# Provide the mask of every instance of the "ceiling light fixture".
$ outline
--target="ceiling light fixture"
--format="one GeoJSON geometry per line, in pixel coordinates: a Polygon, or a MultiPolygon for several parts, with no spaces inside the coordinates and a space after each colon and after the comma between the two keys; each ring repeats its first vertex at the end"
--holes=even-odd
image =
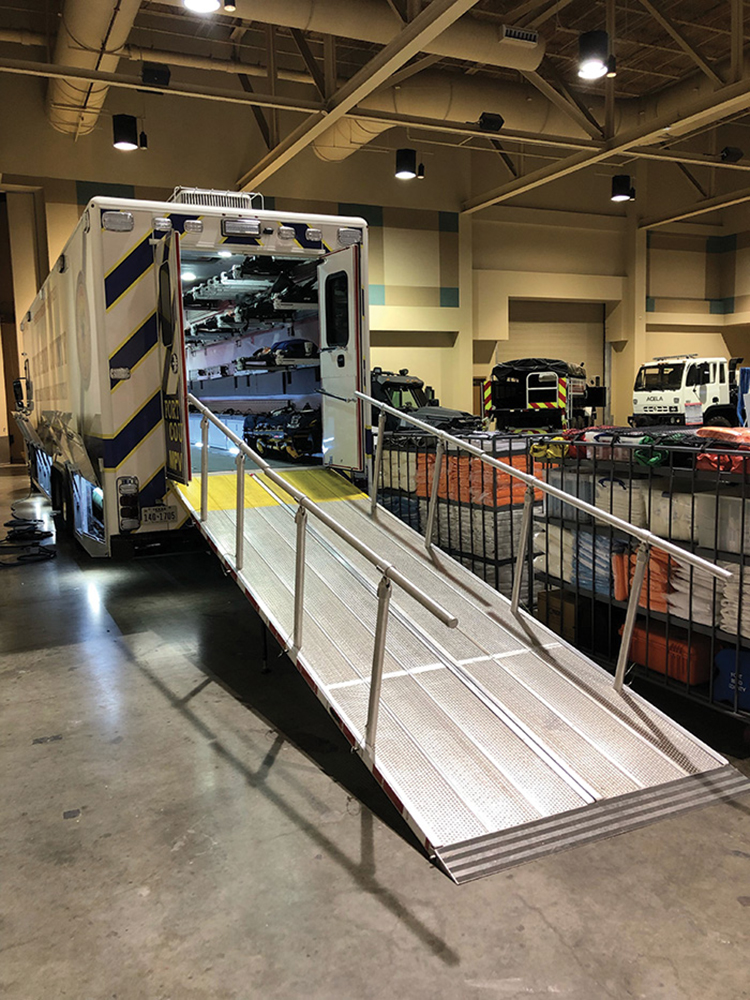
{"type": "Polygon", "coordinates": [[[139,136],[139,148],[144,150],[148,150],[148,138],[146,133],[142,130],[139,136]]]}
{"type": "Polygon", "coordinates": [[[609,68],[609,37],[606,31],[596,30],[583,33],[579,36],[579,46],[578,77],[587,80],[597,80],[607,75],[609,68]]]}
{"type": "Polygon", "coordinates": [[[611,200],[614,202],[635,201],[635,189],[631,185],[631,180],[630,175],[624,174],[614,175],[612,179],[611,194],[611,200]]]}
{"type": "Polygon", "coordinates": [[[236,11],[236,5],[233,0],[224,0],[223,6],[225,12],[232,13],[236,11]]]}
{"type": "Polygon", "coordinates": [[[135,116],[124,114],[113,115],[113,144],[116,149],[123,150],[134,150],[138,148],[138,139],[137,120],[135,116]]]}
{"type": "Polygon", "coordinates": [[[192,12],[201,14],[212,13],[219,9],[220,5],[220,0],[183,0],[183,4],[186,9],[192,12]]]}
{"type": "Polygon", "coordinates": [[[395,177],[399,179],[412,179],[416,177],[417,171],[417,161],[416,150],[409,148],[401,148],[396,151],[396,164],[395,177]]]}
{"type": "Polygon", "coordinates": [[[417,179],[423,180],[425,177],[425,168],[423,163],[420,163],[417,170],[417,179]]]}

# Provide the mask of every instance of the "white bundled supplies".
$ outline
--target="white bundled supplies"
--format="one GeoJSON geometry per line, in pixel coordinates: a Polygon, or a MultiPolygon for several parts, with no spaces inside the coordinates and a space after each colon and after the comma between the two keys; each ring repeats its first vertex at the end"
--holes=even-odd
{"type": "Polygon", "coordinates": [[[674,493],[652,491],[650,501],[650,530],[661,537],[673,540],[688,541],[693,538],[693,510],[694,500],[698,499],[691,493],[674,493]]]}
{"type": "Polygon", "coordinates": [[[410,451],[394,449],[383,449],[381,471],[382,476],[381,485],[383,489],[398,489],[408,492],[415,492],[417,483],[416,478],[416,454],[410,451]]]}
{"type": "Polygon", "coordinates": [[[670,585],[673,589],[667,596],[667,602],[670,613],[687,620],[710,626],[714,625],[720,611],[724,585],[708,572],[671,560],[670,585]]]}
{"type": "Polygon", "coordinates": [[[546,530],[534,533],[534,550],[536,554],[534,560],[534,567],[536,571],[546,573],[572,583],[573,579],[573,561],[575,546],[574,533],[568,529],[564,529],[552,524],[547,524],[546,530]]]}
{"type": "Polygon", "coordinates": [[[646,527],[647,523],[644,494],[648,489],[648,483],[644,481],[635,479],[623,479],[615,477],[597,477],[595,484],[594,504],[599,508],[639,527],[646,527]]]}
{"type": "Polygon", "coordinates": [[[720,562],[719,565],[730,570],[732,574],[731,579],[725,581],[721,603],[721,626],[724,631],[733,634],[739,634],[746,638],[750,638],[750,567],[744,567],[734,563],[720,562]],[[740,583],[740,573],[742,573],[742,580],[740,583]]]}

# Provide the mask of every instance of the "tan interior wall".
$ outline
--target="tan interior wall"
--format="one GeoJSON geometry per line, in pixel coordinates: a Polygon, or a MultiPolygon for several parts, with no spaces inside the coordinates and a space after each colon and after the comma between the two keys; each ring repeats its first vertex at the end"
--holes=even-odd
{"type": "Polygon", "coordinates": [[[496,353],[498,362],[521,357],[545,357],[556,358],[585,366],[588,378],[603,377],[603,345],[604,339],[603,316],[603,305],[595,303],[543,302],[511,302],[510,313],[510,336],[508,340],[498,342],[496,353]]]}
{"type": "Polygon", "coordinates": [[[647,345],[650,358],[680,354],[696,354],[700,356],[729,357],[731,353],[723,332],[690,331],[672,332],[660,332],[648,331],[647,336],[647,345]]]}

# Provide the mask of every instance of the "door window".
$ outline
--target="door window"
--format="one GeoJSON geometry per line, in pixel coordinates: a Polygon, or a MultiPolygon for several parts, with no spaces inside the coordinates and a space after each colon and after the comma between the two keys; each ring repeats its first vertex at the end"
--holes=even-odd
{"type": "Polygon", "coordinates": [[[349,298],[348,277],[346,271],[339,271],[334,273],[327,278],[325,290],[325,313],[327,346],[337,348],[344,348],[348,345],[350,333],[349,326],[349,298]]]}
{"type": "Polygon", "coordinates": [[[167,348],[171,348],[174,337],[174,326],[171,283],[169,261],[165,259],[159,270],[159,289],[158,310],[160,334],[163,345],[167,348]]]}

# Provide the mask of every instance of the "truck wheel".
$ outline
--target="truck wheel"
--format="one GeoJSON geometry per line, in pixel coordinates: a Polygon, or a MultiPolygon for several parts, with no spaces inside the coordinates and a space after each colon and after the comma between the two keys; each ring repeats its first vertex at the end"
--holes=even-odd
{"type": "Polygon", "coordinates": [[[712,416],[705,422],[706,426],[712,426],[731,427],[732,425],[730,421],[726,417],[722,416],[712,416]]]}

